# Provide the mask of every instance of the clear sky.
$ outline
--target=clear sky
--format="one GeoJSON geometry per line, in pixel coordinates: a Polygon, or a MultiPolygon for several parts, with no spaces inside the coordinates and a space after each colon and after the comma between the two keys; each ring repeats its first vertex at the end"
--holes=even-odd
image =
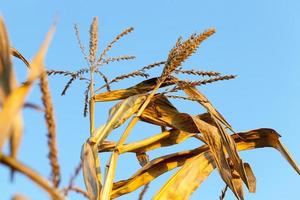
{"type": "MultiPolygon", "coordinates": [[[[235,74],[239,76],[234,80],[204,86],[200,88],[237,131],[266,127],[275,128],[282,136],[281,141],[286,145],[296,161],[300,162],[300,152],[299,148],[300,134],[298,129],[300,108],[299,104],[300,100],[299,90],[300,62],[299,54],[300,50],[300,2],[296,0],[263,0],[242,1],[234,0],[220,1],[180,0],[124,1],[91,1],[87,0],[69,1],[46,0],[8,1],[0,0],[0,13],[4,16],[13,46],[20,50],[26,58],[31,58],[37,50],[54,18],[58,15],[59,19],[56,33],[47,56],[46,65],[50,69],[76,70],[86,65],[78,47],[72,25],[76,23],[80,26],[82,39],[87,47],[89,26],[94,15],[99,17],[99,41],[102,48],[122,30],[130,26],[134,27],[135,31],[121,40],[108,55],[120,55],[129,54],[138,57],[135,61],[121,63],[103,67],[103,72],[112,75],[128,72],[155,61],[165,60],[169,50],[180,35],[186,38],[194,32],[198,33],[210,27],[215,27],[217,32],[203,44],[197,53],[183,65],[185,69],[213,70],[228,74],[235,74]]],[[[84,85],[78,81],[73,84],[66,96],[59,96],[67,79],[60,77],[52,77],[50,81],[55,107],[55,112],[58,130],[59,159],[62,167],[63,185],[67,184],[70,175],[79,161],[81,146],[89,135],[89,119],[82,117],[84,85]]],[[[299,195],[300,178],[279,153],[272,149],[261,149],[240,153],[243,160],[250,163],[257,179],[257,192],[253,194],[245,193],[246,199],[264,200],[298,199],[299,195]]],[[[46,131],[42,113],[26,109],[24,113],[26,126],[22,145],[19,156],[20,160],[31,166],[48,178],[50,169],[47,154],[46,131]]],[[[9,184],[9,171],[0,165],[0,199],[7,200],[16,192],[25,194],[35,200],[48,199],[46,194],[22,175],[17,175],[14,183],[9,184]]],[[[217,199],[224,185],[217,172],[214,172],[193,195],[191,199],[217,199]]],[[[121,156],[116,179],[120,180],[129,176],[137,169],[138,165],[133,156],[121,156]]],[[[159,132],[157,128],[140,124],[128,140],[133,141],[159,132]]],[[[168,148],[161,152],[150,153],[151,158],[164,153],[194,148],[199,144],[195,141],[189,141],[176,148],[168,148]]],[[[106,121],[108,104],[98,104],[96,111],[96,125],[99,126],[106,121]]],[[[145,199],[149,199],[166,180],[170,172],[151,183],[145,199]]],[[[180,101],[173,101],[184,112],[199,113],[203,111],[197,104],[184,104],[180,101]]],[[[15,60],[15,65],[20,81],[24,80],[26,69],[20,61],[15,60]]],[[[39,90],[36,86],[27,101],[41,105],[39,90]]],[[[113,85],[113,89],[135,84],[132,80],[113,85]]],[[[138,192],[119,199],[137,199],[138,192]]],[[[81,199],[80,195],[72,194],[69,199],[81,199]]],[[[82,177],[78,177],[76,183],[83,187],[82,177]]],[[[227,199],[233,199],[232,193],[228,192],[227,199]]]]}

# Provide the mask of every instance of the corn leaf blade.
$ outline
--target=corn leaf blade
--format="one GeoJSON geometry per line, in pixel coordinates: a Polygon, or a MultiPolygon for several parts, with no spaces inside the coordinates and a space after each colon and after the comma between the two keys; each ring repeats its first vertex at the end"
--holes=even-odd
{"type": "MultiPolygon", "coordinates": [[[[190,161],[197,156],[204,156],[206,152],[209,152],[209,148],[206,144],[202,146],[193,150],[181,152],[157,158],[151,161],[146,165],[138,171],[130,178],[126,180],[120,181],[115,183],[113,188],[112,197],[115,198],[133,191],[142,186],[150,182],[154,179],[162,174],[175,168],[184,165],[189,165],[192,163],[190,161]]],[[[300,176],[300,168],[296,163],[291,157],[285,148],[281,148],[282,145],[279,139],[280,135],[272,129],[262,128],[263,129],[258,129],[240,133],[232,136],[237,144],[237,148],[239,151],[255,149],[257,148],[272,147],[278,150],[296,171],[300,176]]],[[[198,176],[199,180],[191,179],[194,183],[198,183],[198,187],[194,186],[189,181],[184,183],[188,185],[193,188],[198,188],[201,183],[209,174],[206,170],[210,170],[210,166],[201,168],[204,170],[203,174],[199,172],[203,176],[198,176]],[[207,176],[203,175],[207,174],[207,176]]],[[[181,193],[180,188],[176,188],[176,190],[170,190],[175,193],[177,192],[181,193]]],[[[181,168],[177,173],[188,173],[186,172],[179,172],[183,169],[188,169],[186,168],[181,168]]],[[[172,187],[172,184],[168,184],[168,187],[172,187]]],[[[178,181],[182,181],[182,179],[175,179],[178,181]]],[[[194,191],[190,190],[190,194],[194,191]]],[[[216,166],[213,163],[212,166],[216,166]]],[[[196,166],[199,168],[201,166],[196,166]]],[[[163,190],[167,191],[166,189],[163,190]]]]}
{"type": "Polygon", "coordinates": [[[87,192],[91,200],[97,200],[99,196],[101,190],[101,186],[98,180],[98,176],[100,168],[100,166],[97,166],[96,159],[95,155],[97,154],[95,147],[94,147],[88,142],[87,142],[83,145],[81,154],[82,166],[84,181],[86,186],[87,192]]]}

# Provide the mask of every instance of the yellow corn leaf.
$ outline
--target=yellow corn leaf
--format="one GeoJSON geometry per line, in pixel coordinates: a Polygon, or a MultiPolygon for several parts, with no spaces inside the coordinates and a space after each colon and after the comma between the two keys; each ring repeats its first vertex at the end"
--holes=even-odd
{"type": "Polygon", "coordinates": [[[97,155],[97,151],[95,147],[93,146],[88,142],[85,142],[82,148],[81,156],[82,164],[82,168],[84,179],[88,194],[91,199],[92,200],[97,200],[99,196],[101,188],[102,187],[99,182],[98,179],[97,175],[98,175],[100,170],[100,166],[97,166],[96,159],[95,155],[97,155]]]}
{"type": "Polygon", "coordinates": [[[254,174],[249,164],[248,163],[244,163],[244,167],[246,172],[249,183],[249,192],[254,193],[255,193],[256,189],[256,179],[254,174]]]}
{"type": "MultiPolygon", "coordinates": [[[[119,147],[119,153],[131,152],[138,153],[145,152],[156,149],[162,147],[170,146],[176,144],[178,144],[195,135],[194,133],[190,133],[182,131],[175,129],[171,129],[173,130],[168,130],[161,133],[145,139],[140,141],[135,142],[123,145],[120,149],[119,147]]],[[[112,142],[107,143],[99,145],[98,148],[99,152],[111,151],[116,147],[116,143],[112,142]]]]}
{"type": "Polygon", "coordinates": [[[191,118],[188,114],[184,113],[180,113],[171,103],[164,95],[158,95],[153,98],[146,108],[142,114],[140,118],[144,121],[150,123],[161,126],[165,126],[170,127],[184,131],[193,133],[198,131],[197,127],[196,127],[191,118]]]}
{"type": "Polygon", "coordinates": [[[206,179],[215,168],[213,158],[209,151],[205,151],[189,160],[188,164],[184,164],[180,170],[175,173],[153,198],[153,200],[158,200],[179,199],[184,200],[189,199],[191,193],[195,191],[200,184],[206,179]]]}
{"type": "Polygon", "coordinates": [[[0,16],[0,53],[1,51],[0,58],[0,87],[1,85],[0,92],[0,97],[2,106],[3,106],[3,102],[6,98],[11,92],[13,88],[16,84],[16,82],[10,57],[10,46],[8,36],[3,19],[0,16]]]}
{"type": "MultiPolygon", "coordinates": [[[[116,100],[125,99],[131,96],[138,95],[136,94],[141,94],[149,92],[154,89],[157,84],[159,78],[153,78],[143,81],[136,85],[128,88],[126,89],[115,90],[113,91],[97,94],[93,97],[97,103],[98,102],[112,101],[116,100]]],[[[177,78],[172,77],[170,78],[169,78],[160,86],[163,87],[168,86],[174,84],[176,79],[177,78]]]]}
{"type": "Polygon", "coordinates": [[[183,90],[190,98],[195,99],[204,107],[206,108],[209,113],[210,113],[223,124],[227,127],[231,129],[231,127],[230,125],[221,114],[217,111],[206,97],[206,96],[194,87],[189,86],[185,83],[182,82],[178,84],[180,85],[179,86],[184,89],[183,90]]]}
{"type": "MultiPolygon", "coordinates": [[[[232,163],[232,167],[239,175],[246,185],[249,190],[249,183],[248,179],[244,166],[243,162],[240,158],[238,154],[238,153],[235,142],[234,141],[231,136],[230,136],[219,122],[215,120],[220,135],[230,160],[232,163]]],[[[249,168],[251,167],[249,166],[248,166],[249,168]]]]}
{"type": "MultiPolygon", "coordinates": [[[[165,126],[170,127],[181,130],[187,132],[194,133],[199,132],[197,127],[193,121],[191,116],[188,114],[184,113],[180,113],[171,103],[166,97],[162,95],[157,95],[159,96],[155,96],[146,108],[142,114],[140,118],[144,121],[148,123],[151,123],[160,126],[165,126]]],[[[203,113],[205,114],[197,115],[196,117],[212,125],[216,126],[216,124],[209,113],[203,113]]]]}
{"type": "Polygon", "coordinates": [[[192,150],[190,150],[172,154],[157,158],[153,160],[148,163],[134,174],[130,179],[118,182],[114,184],[113,190],[111,196],[113,198],[129,193],[135,190],[141,186],[146,184],[150,182],[154,179],[162,174],[175,168],[181,166],[191,158],[197,155],[203,151],[209,149],[206,147],[202,147],[192,150]]]}
{"type": "MultiPolygon", "coordinates": [[[[187,199],[199,186],[209,175],[215,167],[214,161],[210,151],[206,151],[196,156],[192,160],[185,164],[184,164],[182,168],[176,172],[160,190],[155,197],[161,197],[158,199],[166,199],[167,196],[174,195],[184,197],[179,199],[187,199]]],[[[239,132],[239,136],[233,134],[233,137],[237,144],[237,147],[239,151],[265,147],[273,147],[280,151],[297,172],[300,174],[299,168],[290,156],[289,154],[283,146],[279,140],[280,135],[275,131],[271,129],[258,129],[256,130],[252,130],[248,132],[240,133],[239,132]],[[241,136],[244,140],[241,140],[241,136]]],[[[244,163],[247,174],[249,181],[249,188],[250,192],[255,192],[256,184],[255,177],[248,163],[244,163]]],[[[240,195],[242,195],[241,182],[235,170],[234,172],[233,181],[238,188],[240,195]]]]}
{"type": "Polygon", "coordinates": [[[244,167],[243,163],[239,156],[234,142],[232,139],[223,127],[222,125],[223,124],[232,130],[231,126],[230,125],[224,118],[213,106],[205,96],[195,87],[188,86],[186,83],[179,83],[179,86],[183,88],[185,93],[190,97],[197,100],[202,106],[206,108],[208,112],[212,115],[212,118],[215,122],[219,131],[218,131],[221,137],[221,139],[226,150],[233,165],[233,167],[238,173],[248,188],[249,188],[249,184],[244,167]],[[219,122],[223,123],[221,125],[219,122]]]}
{"type": "Polygon", "coordinates": [[[10,146],[11,156],[14,158],[16,158],[18,150],[19,150],[20,145],[23,134],[23,121],[21,112],[18,112],[20,113],[16,115],[15,120],[11,128],[11,132],[10,137],[11,135],[10,142],[10,146]]]}
{"type": "Polygon", "coordinates": [[[243,150],[247,150],[264,147],[272,147],[278,150],[281,154],[289,163],[300,176],[300,169],[296,162],[294,161],[284,145],[278,140],[280,136],[275,130],[266,128],[260,128],[262,129],[258,129],[247,132],[245,132],[238,134],[242,137],[238,137],[237,135],[233,135],[234,140],[237,144],[237,148],[239,151],[243,150]],[[244,137],[247,140],[243,141],[244,137]]]}
{"type": "MultiPolygon", "coordinates": [[[[13,69],[10,56],[10,46],[7,32],[3,20],[0,16],[0,53],[1,51],[0,58],[0,104],[3,105],[7,98],[11,93],[17,86],[17,81],[13,69]]],[[[21,112],[18,112],[13,120],[11,127],[10,126],[6,137],[3,133],[3,139],[1,136],[0,147],[1,148],[3,144],[8,137],[10,138],[10,153],[13,158],[16,158],[23,132],[23,125],[22,116],[21,112]]]]}
{"type": "MultiPolygon", "coordinates": [[[[224,149],[223,141],[219,133],[217,128],[197,118],[193,118],[193,119],[199,130],[203,135],[206,142],[209,147],[213,157],[218,170],[222,178],[229,187],[234,193],[238,199],[243,199],[243,196],[238,196],[241,194],[235,186],[233,182],[233,177],[232,168],[229,163],[225,154],[224,149]]],[[[231,159],[230,156],[229,159],[231,159]]]]}
{"type": "Polygon", "coordinates": [[[109,169],[106,176],[105,181],[103,188],[101,192],[101,196],[99,200],[110,200],[111,198],[111,193],[113,185],[114,178],[112,177],[115,177],[115,171],[117,164],[118,154],[115,152],[113,152],[110,159],[109,169]]]}
{"type": "MultiPolygon", "coordinates": [[[[18,88],[14,89],[4,101],[2,106],[2,110],[0,114],[0,148],[1,150],[6,140],[9,136],[9,133],[13,124],[15,122],[15,118],[19,113],[24,103],[26,97],[32,85],[34,80],[42,73],[43,69],[43,64],[44,58],[50,42],[55,29],[56,28],[52,27],[49,32],[46,38],[44,43],[31,63],[31,67],[28,74],[28,78],[26,82],[18,88]]],[[[1,24],[2,24],[0,29],[3,29],[3,22],[1,18],[1,24]]],[[[8,53],[10,54],[10,49],[7,49],[8,53]]],[[[21,138],[17,136],[16,138],[21,138]]]]}
{"type": "MultiPolygon", "coordinates": [[[[188,163],[184,164],[181,169],[177,171],[159,191],[153,198],[153,200],[161,200],[176,199],[187,200],[190,196],[208,176],[209,176],[216,166],[215,165],[213,157],[210,151],[204,151],[204,152],[190,159],[188,163]]],[[[233,178],[233,182],[240,192],[239,196],[243,196],[242,189],[242,182],[237,179],[233,178]]]]}
{"type": "MultiPolygon", "coordinates": [[[[208,156],[211,154],[208,145],[204,145],[196,149],[172,154],[155,159],[151,161],[137,172],[130,178],[126,180],[120,181],[114,184],[114,188],[112,193],[112,197],[115,198],[133,191],[141,186],[146,184],[162,174],[175,168],[183,165],[186,166],[182,168],[165,184],[168,185],[161,188],[165,191],[170,191],[174,193],[182,194],[181,187],[174,187],[173,183],[178,186],[179,182],[183,182],[192,189],[182,188],[186,192],[190,193],[185,195],[190,195],[208,176],[215,167],[215,162],[211,163],[212,157],[208,156]],[[193,171],[193,174],[202,174],[194,178],[186,176],[186,180],[181,178],[181,173],[184,174],[189,173],[186,171],[193,171]],[[192,159],[196,162],[203,162],[203,165],[193,164],[192,159]],[[170,190],[164,188],[169,186],[170,190]],[[192,169],[187,166],[194,166],[192,169]],[[206,157],[209,160],[205,161],[206,157]]],[[[239,151],[246,150],[250,150],[255,148],[272,147],[277,149],[286,159],[297,172],[300,176],[300,169],[279,140],[280,135],[272,129],[263,128],[241,133],[232,136],[237,144],[237,148],[239,151]]],[[[249,176],[249,172],[245,166],[250,181],[250,188],[255,188],[255,179],[253,173],[249,176]]]]}
{"type": "Polygon", "coordinates": [[[157,125],[162,126],[172,127],[171,123],[172,117],[178,114],[179,114],[179,112],[176,108],[176,107],[172,105],[166,97],[162,95],[158,95],[153,98],[152,99],[140,117],[143,121],[157,125]]]}
{"type": "Polygon", "coordinates": [[[121,125],[129,118],[138,111],[139,108],[146,98],[146,95],[136,95],[134,96],[128,97],[127,99],[123,100],[110,109],[109,116],[107,123],[102,127],[97,130],[95,136],[94,136],[89,140],[100,145],[109,134],[112,130],[117,128],[121,125]]]}

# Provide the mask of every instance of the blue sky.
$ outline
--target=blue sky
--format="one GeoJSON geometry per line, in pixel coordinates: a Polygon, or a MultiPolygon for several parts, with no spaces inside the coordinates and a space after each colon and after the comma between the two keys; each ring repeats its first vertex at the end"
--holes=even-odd
{"type": "MultiPolygon", "coordinates": [[[[122,30],[130,26],[134,27],[135,31],[121,40],[110,53],[111,56],[128,54],[137,56],[136,60],[102,67],[103,72],[111,76],[131,71],[155,61],[165,60],[169,50],[180,35],[186,38],[194,32],[198,33],[210,27],[216,28],[217,33],[203,43],[198,52],[182,66],[187,69],[213,70],[228,74],[235,74],[239,76],[234,80],[199,87],[238,132],[263,127],[275,128],[282,136],[281,141],[287,146],[296,161],[300,162],[300,154],[299,145],[300,137],[298,129],[300,107],[299,82],[300,70],[300,42],[299,38],[300,32],[300,2],[296,0],[264,0],[240,1],[236,0],[220,1],[206,1],[188,0],[184,1],[166,0],[139,1],[135,0],[123,1],[81,1],[61,1],[49,0],[43,1],[31,0],[15,2],[1,0],[0,14],[4,16],[10,36],[11,43],[29,59],[36,52],[55,16],[59,16],[57,30],[46,59],[46,64],[49,69],[77,70],[86,64],[79,50],[73,29],[73,23],[80,25],[82,39],[87,47],[89,26],[94,15],[99,17],[99,41],[102,48],[122,30]]],[[[50,82],[53,96],[58,132],[59,157],[62,167],[63,185],[67,184],[69,176],[78,162],[81,146],[89,135],[89,120],[82,117],[84,84],[79,82],[74,83],[66,96],[60,96],[61,91],[67,80],[61,77],[51,77],[50,82]]],[[[253,194],[245,193],[246,199],[294,199],[298,197],[299,177],[282,157],[274,149],[261,149],[240,153],[243,160],[250,163],[257,178],[257,192],[253,194]]],[[[26,109],[24,113],[26,126],[22,145],[19,156],[20,160],[28,164],[48,178],[50,169],[47,158],[46,131],[42,113],[26,109]]],[[[17,175],[14,183],[9,184],[8,170],[0,165],[0,177],[1,199],[9,199],[16,192],[26,194],[33,199],[48,199],[47,195],[23,176],[17,175]]],[[[224,185],[216,171],[207,180],[193,195],[191,199],[217,199],[224,185]]],[[[139,166],[132,155],[121,156],[116,179],[119,180],[130,176],[139,166]]],[[[158,129],[149,125],[139,124],[129,138],[130,141],[149,136],[154,133],[158,133],[158,129]]],[[[112,104],[97,104],[96,125],[100,126],[106,120],[108,109],[112,104]]],[[[189,141],[176,148],[168,148],[161,152],[151,152],[151,158],[164,153],[194,148],[199,144],[195,141],[189,141]]],[[[174,101],[181,111],[195,114],[204,111],[196,104],[187,104],[180,101],[174,101]]],[[[160,177],[151,184],[145,199],[149,199],[171,174],[169,173],[160,177]]],[[[20,61],[15,60],[15,67],[20,81],[24,79],[26,69],[20,61]]],[[[39,89],[35,87],[28,100],[41,105],[39,89]]],[[[113,85],[113,89],[129,86],[143,79],[137,79],[113,85]]],[[[138,193],[134,193],[119,199],[137,199],[138,193]]],[[[111,139],[115,139],[123,129],[119,128],[111,139]]],[[[76,183],[83,187],[82,178],[78,177],[76,183]]],[[[78,195],[72,194],[69,199],[82,199],[78,195]]],[[[229,191],[226,199],[232,199],[233,195],[229,191]]],[[[103,155],[103,162],[107,159],[107,155],[103,155]]],[[[153,72],[160,73],[159,69],[153,72]]]]}

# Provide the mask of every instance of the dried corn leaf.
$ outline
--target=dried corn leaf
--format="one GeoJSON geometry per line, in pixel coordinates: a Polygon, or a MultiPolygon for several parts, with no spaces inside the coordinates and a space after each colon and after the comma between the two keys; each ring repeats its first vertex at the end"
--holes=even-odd
{"type": "Polygon", "coordinates": [[[103,200],[110,200],[113,185],[113,181],[114,181],[113,177],[115,177],[115,170],[117,166],[117,164],[118,154],[115,152],[113,152],[111,156],[110,161],[109,169],[106,176],[105,181],[103,188],[101,192],[101,196],[100,199],[103,200]]]}
{"type": "MultiPolygon", "coordinates": [[[[167,98],[166,96],[162,95],[156,95],[152,100],[141,115],[141,120],[150,123],[160,126],[165,126],[170,127],[181,130],[187,132],[194,133],[199,132],[197,127],[193,121],[190,115],[185,113],[180,113],[172,104],[167,98]]],[[[198,115],[196,117],[212,125],[216,126],[215,122],[211,117],[209,113],[206,113],[198,115]]]]}
{"type": "Polygon", "coordinates": [[[257,148],[268,147],[272,147],[278,150],[281,154],[289,163],[300,176],[300,169],[296,162],[294,161],[284,145],[279,141],[280,136],[275,130],[266,128],[262,128],[260,129],[252,130],[247,132],[239,133],[240,137],[236,136],[238,135],[233,135],[234,140],[237,144],[237,148],[239,151],[244,150],[249,150],[257,148]]]}
{"type": "Polygon", "coordinates": [[[14,86],[15,87],[16,86],[16,82],[10,57],[10,47],[9,40],[5,25],[3,20],[1,16],[0,18],[0,53],[1,51],[0,58],[0,96],[1,104],[3,104],[3,102],[6,98],[11,92],[14,86]]]}
{"type": "Polygon", "coordinates": [[[102,187],[99,182],[98,179],[97,175],[98,175],[100,170],[100,166],[97,166],[96,159],[95,155],[97,155],[97,151],[95,147],[93,146],[88,142],[87,142],[83,145],[81,154],[82,166],[84,180],[87,190],[87,192],[91,200],[97,200],[99,196],[102,187]]]}
{"type": "Polygon", "coordinates": [[[256,189],[256,179],[254,174],[249,164],[248,163],[244,163],[244,167],[248,178],[249,184],[249,192],[254,193],[255,193],[256,189]]]}
{"type": "Polygon", "coordinates": [[[224,146],[228,154],[231,161],[232,161],[233,167],[238,173],[248,188],[249,188],[249,184],[244,167],[243,163],[239,156],[234,142],[232,139],[223,127],[222,125],[223,124],[232,130],[231,126],[230,125],[224,118],[213,106],[205,96],[198,90],[194,87],[189,86],[185,83],[179,83],[179,85],[190,98],[197,99],[197,100],[202,106],[206,108],[208,112],[212,115],[212,119],[214,120],[216,125],[219,130],[219,133],[224,146]],[[219,122],[223,123],[221,124],[219,122]]]}
{"type": "Polygon", "coordinates": [[[30,67],[30,65],[26,58],[16,49],[13,47],[11,47],[11,54],[15,57],[19,59],[28,67],[30,67]]]}
{"type": "Polygon", "coordinates": [[[159,191],[153,198],[153,200],[161,200],[176,199],[187,200],[190,196],[198,187],[210,174],[215,168],[213,158],[209,151],[205,151],[189,160],[188,164],[184,164],[181,169],[177,171],[159,191]]]}
{"type": "Polygon", "coordinates": [[[153,98],[144,111],[141,116],[141,120],[150,123],[161,126],[165,126],[170,127],[184,131],[193,133],[198,131],[197,127],[196,127],[191,118],[190,115],[184,113],[180,113],[171,103],[164,95],[158,95],[153,98]]]}
{"type": "Polygon", "coordinates": [[[10,153],[13,158],[16,158],[19,149],[23,134],[23,120],[21,112],[19,112],[16,116],[12,126],[11,128],[11,132],[10,137],[11,135],[10,142],[10,153]]]}
{"type": "MultiPolygon", "coordinates": [[[[9,96],[4,100],[2,110],[0,114],[0,150],[9,136],[9,132],[12,126],[15,122],[15,118],[18,114],[22,107],[25,101],[25,99],[32,85],[34,80],[43,72],[43,64],[44,58],[50,42],[55,29],[56,28],[52,27],[49,32],[43,44],[31,63],[31,67],[29,71],[27,80],[24,84],[17,88],[13,90],[9,96]]],[[[8,48],[8,54],[10,51],[8,48]]],[[[2,21],[1,19],[1,23],[3,23],[2,21]]]]}
{"type": "Polygon", "coordinates": [[[155,159],[146,164],[146,165],[135,173],[130,179],[122,181],[120,181],[114,184],[113,189],[111,196],[113,198],[129,193],[135,190],[141,186],[146,184],[150,182],[154,179],[162,174],[175,168],[183,165],[186,161],[202,152],[206,147],[203,148],[198,148],[193,150],[185,151],[168,155],[161,157],[155,159]]]}
{"type": "MultiPolygon", "coordinates": [[[[2,106],[11,92],[17,87],[17,83],[10,57],[10,46],[7,32],[2,18],[0,18],[0,53],[1,51],[0,58],[0,102],[2,106]]],[[[22,115],[19,111],[14,118],[12,124],[8,133],[7,134],[6,138],[0,139],[5,141],[0,141],[0,148],[8,137],[10,137],[10,153],[13,158],[16,158],[17,154],[20,144],[23,132],[23,124],[22,115]]],[[[13,170],[12,173],[13,176],[13,170]]]]}
{"type": "Polygon", "coordinates": [[[184,89],[183,90],[190,98],[195,99],[204,107],[206,108],[209,113],[210,113],[223,124],[227,127],[231,129],[231,126],[219,112],[217,111],[206,97],[206,96],[194,87],[190,86],[183,82],[179,82],[179,86],[184,89]]]}
{"type": "MultiPolygon", "coordinates": [[[[97,94],[93,97],[97,103],[98,102],[112,101],[116,100],[125,99],[131,96],[138,95],[136,94],[141,94],[149,92],[154,89],[158,82],[159,78],[153,78],[143,81],[136,85],[128,88],[127,89],[123,89],[106,92],[98,94],[97,94]]],[[[160,86],[163,87],[171,85],[175,83],[176,78],[172,77],[170,77],[160,86]]]]}
{"type": "MultiPolygon", "coordinates": [[[[184,188],[183,189],[191,194],[207,177],[213,169],[214,163],[208,164],[211,160],[203,161],[204,166],[192,164],[191,160],[198,156],[197,162],[200,158],[205,160],[210,151],[208,145],[204,145],[196,149],[172,154],[155,159],[151,161],[137,172],[129,179],[121,181],[115,183],[112,195],[113,198],[126,194],[135,190],[141,186],[148,183],[162,174],[175,168],[184,165],[193,165],[193,167],[194,174],[201,174],[201,176],[197,176],[198,180],[187,177],[185,184],[194,189],[191,190],[184,188]],[[200,170],[198,173],[196,169],[200,170]]],[[[249,150],[257,148],[270,147],[276,148],[281,153],[297,172],[300,175],[300,169],[279,140],[280,135],[272,129],[263,128],[241,133],[232,136],[237,144],[237,149],[240,151],[245,150],[249,150]]],[[[182,177],[178,175],[172,180],[167,181],[178,185],[177,181],[182,182],[183,180],[177,177],[182,177]]],[[[192,169],[186,167],[180,169],[177,173],[187,173],[192,169]],[[183,170],[183,172],[179,171],[183,170]]],[[[174,187],[176,190],[168,190],[176,194],[177,192],[181,194],[181,187],[174,187]]],[[[249,188],[253,188],[255,183],[251,183],[249,188]]],[[[168,187],[173,188],[172,184],[168,184],[168,187]]],[[[249,179],[255,181],[254,175],[253,177],[249,179]]],[[[249,173],[246,166],[247,175],[249,173]]],[[[165,188],[164,191],[168,191],[165,188]]]]}
{"type": "MultiPolygon", "coordinates": [[[[222,138],[220,134],[219,133],[217,128],[197,118],[193,118],[193,119],[199,130],[203,135],[206,142],[209,147],[213,157],[218,170],[222,178],[229,187],[234,193],[238,199],[243,199],[243,196],[240,196],[241,192],[239,192],[239,185],[235,185],[235,182],[233,182],[233,175],[232,170],[233,170],[228,161],[226,155],[224,151],[224,146],[222,138]]],[[[231,159],[231,157],[228,158],[231,159]]],[[[236,183],[238,183],[237,180],[236,183]]]]}
{"type": "Polygon", "coordinates": [[[138,110],[146,98],[146,95],[136,95],[134,96],[128,97],[128,98],[120,102],[110,109],[109,113],[109,117],[107,122],[104,126],[97,130],[95,136],[94,136],[89,140],[100,145],[109,134],[112,130],[117,128],[121,125],[129,118],[138,111],[138,110]]]}
{"type": "Polygon", "coordinates": [[[143,121],[157,125],[162,126],[172,127],[172,123],[173,117],[180,113],[179,112],[164,95],[158,95],[153,98],[145,109],[140,117],[142,121],[143,121]]]}
{"type": "MultiPolygon", "coordinates": [[[[182,167],[176,174],[172,176],[159,192],[158,195],[160,195],[161,199],[169,195],[185,195],[184,197],[190,196],[195,190],[212,171],[215,166],[211,155],[209,151],[207,151],[193,158],[194,161],[189,162],[182,167]],[[199,175],[194,179],[188,177],[182,176],[188,173],[192,170],[194,175],[199,175]],[[200,159],[202,164],[196,164],[200,159]],[[190,187],[185,189],[184,185],[188,185],[190,187]],[[182,187],[178,187],[179,184],[182,184],[182,187]],[[168,194],[170,190],[173,194],[168,194]],[[193,188],[192,190],[189,188],[193,188]]],[[[282,145],[279,140],[279,134],[275,131],[271,129],[259,129],[255,130],[252,130],[248,132],[238,134],[242,137],[235,135],[233,137],[237,143],[237,147],[239,151],[244,150],[248,150],[256,148],[269,147],[273,147],[280,151],[284,156],[287,160],[294,168],[299,173],[299,168],[290,156],[286,150],[282,150],[281,147],[282,145]],[[246,140],[244,141],[241,140],[241,137],[246,140]]],[[[249,188],[250,192],[255,192],[256,183],[255,177],[248,163],[244,163],[247,174],[249,181],[249,188]]],[[[241,188],[240,180],[236,179],[234,175],[234,181],[239,181],[238,184],[241,188]]],[[[238,176],[238,175],[235,170],[235,175],[238,176]]]]}
{"type": "MultiPolygon", "coordinates": [[[[156,149],[162,147],[170,146],[176,144],[178,144],[195,135],[194,133],[190,133],[174,129],[166,131],[165,131],[159,134],[157,134],[153,136],[140,141],[135,142],[123,145],[120,149],[119,147],[119,153],[131,152],[138,153],[145,152],[156,149]]],[[[112,151],[116,147],[116,143],[112,142],[109,143],[98,145],[98,148],[99,152],[112,151]]]]}
{"type": "Polygon", "coordinates": [[[145,166],[149,161],[149,155],[148,155],[144,152],[138,152],[140,153],[136,153],[136,157],[139,162],[139,163],[141,166],[145,166]]]}
{"type": "Polygon", "coordinates": [[[249,190],[249,183],[248,179],[244,166],[243,162],[240,158],[238,154],[238,149],[237,151],[236,145],[234,141],[231,136],[230,136],[219,122],[215,120],[218,129],[224,145],[230,160],[232,163],[231,162],[232,167],[239,175],[246,185],[249,190]]]}

